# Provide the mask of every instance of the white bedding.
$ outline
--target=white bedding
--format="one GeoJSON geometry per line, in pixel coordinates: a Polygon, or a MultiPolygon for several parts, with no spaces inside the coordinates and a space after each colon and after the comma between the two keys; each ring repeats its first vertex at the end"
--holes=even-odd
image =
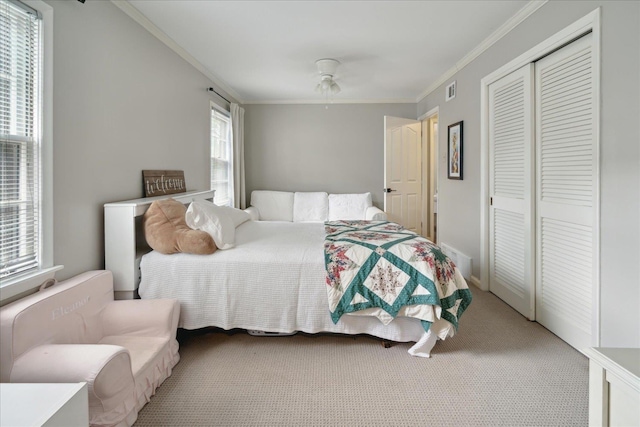
{"type": "Polygon", "coordinates": [[[332,322],[328,309],[323,246],[325,233],[323,223],[302,223],[259,221],[248,221],[236,229],[236,247],[209,255],[174,254],[166,255],[153,251],[143,256],[141,263],[142,278],[139,288],[141,299],[177,298],[181,304],[180,328],[191,329],[212,326],[227,329],[239,328],[284,333],[299,331],[310,333],[327,332],[350,334],[367,334],[394,341],[419,343],[410,350],[411,354],[427,357],[437,337],[443,338],[454,334],[454,327],[445,320],[435,321],[427,334],[418,320],[398,317],[386,327],[375,317],[345,316],[336,324],[332,322]]]}

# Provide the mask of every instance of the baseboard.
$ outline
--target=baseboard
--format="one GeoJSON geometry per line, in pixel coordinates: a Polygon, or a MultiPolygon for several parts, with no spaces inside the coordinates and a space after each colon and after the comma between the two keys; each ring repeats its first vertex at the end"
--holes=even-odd
{"type": "Polygon", "coordinates": [[[483,290],[481,285],[481,281],[476,277],[472,275],[470,278],[469,282],[480,289],[483,290]]]}

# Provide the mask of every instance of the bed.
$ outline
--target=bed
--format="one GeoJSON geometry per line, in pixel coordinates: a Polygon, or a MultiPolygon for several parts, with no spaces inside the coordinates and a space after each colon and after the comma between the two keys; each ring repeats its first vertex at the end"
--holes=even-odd
{"type": "MultiPolygon", "coordinates": [[[[457,327],[456,321],[441,315],[447,310],[433,310],[432,321],[399,315],[387,324],[374,315],[364,316],[357,312],[336,316],[330,312],[328,299],[326,239],[329,225],[322,223],[302,223],[271,221],[248,221],[236,227],[236,245],[232,249],[220,250],[210,255],[192,255],[183,253],[167,255],[152,251],[143,256],[140,263],[141,279],[138,292],[142,299],[165,298],[177,298],[181,305],[180,328],[195,329],[212,326],[227,329],[240,328],[250,330],[279,333],[305,332],[314,333],[366,334],[396,342],[416,342],[408,351],[413,356],[428,357],[437,339],[444,339],[455,334],[457,327]]],[[[449,312],[457,312],[456,320],[470,301],[471,295],[461,274],[455,269],[455,280],[464,296],[449,312]]]]}

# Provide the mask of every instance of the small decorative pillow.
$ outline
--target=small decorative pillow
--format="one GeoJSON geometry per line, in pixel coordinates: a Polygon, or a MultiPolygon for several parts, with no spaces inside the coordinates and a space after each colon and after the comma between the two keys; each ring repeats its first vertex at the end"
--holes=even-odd
{"type": "Polygon", "coordinates": [[[203,231],[194,230],[188,227],[185,221],[186,208],[183,204],[170,198],[153,202],[143,217],[143,226],[147,242],[153,250],[166,254],[171,254],[181,252],[195,254],[213,254],[216,250],[216,246],[211,236],[203,231]]]}
{"type": "Polygon", "coordinates": [[[227,213],[224,208],[209,202],[196,200],[191,203],[185,214],[185,219],[188,226],[195,229],[204,231],[211,235],[216,245],[220,249],[228,249],[233,247],[235,243],[235,225],[233,219],[227,213]]]}
{"type": "Polygon", "coordinates": [[[242,210],[228,206],[219,206],[219,208],[223,210],[232,220],[236,228],[243,223],[247,221],[251,220],[251,215],[243,210],[242,210]]]}

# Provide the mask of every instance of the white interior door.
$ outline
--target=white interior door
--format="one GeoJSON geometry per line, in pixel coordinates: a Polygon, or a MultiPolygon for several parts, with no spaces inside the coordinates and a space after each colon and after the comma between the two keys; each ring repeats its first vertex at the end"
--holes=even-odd
{"type": "Polygon", "coordinates": [[[535,266],[533,170],[534,153],[533,138],[533,64],[529,64],[493,83],[489,87],[489,146],[490,192],[489,283],[490,291],[502,299],[530,320],[535,318],[535,295],[534,282],[535,266]]]}
{"type": "Polygon", "coordinates": [[[418,234],[422,234],[422,199],[421,195],[422,189],[422,174],[421,168],[422,164],[421,145],[421,123],[416,120],[386,116],[384,120],[385,134],[385,156],[384,182],[385,188],[384,209],[388,216],[390,221],[396,222],[408,229],[418,234]]]}
{"type": "Polygon", "coordinates": [[[537,206],[537,254],[536,313],[537,321],[576,348],[581,349],[592,346],[592,331],[597,329],[593,312],[598,271],[597,177],[598,173],[597,123],[594,72],[597,66],[592,51],[592,35],[589,34],[536,62],[536,102],[537,206]]]}

